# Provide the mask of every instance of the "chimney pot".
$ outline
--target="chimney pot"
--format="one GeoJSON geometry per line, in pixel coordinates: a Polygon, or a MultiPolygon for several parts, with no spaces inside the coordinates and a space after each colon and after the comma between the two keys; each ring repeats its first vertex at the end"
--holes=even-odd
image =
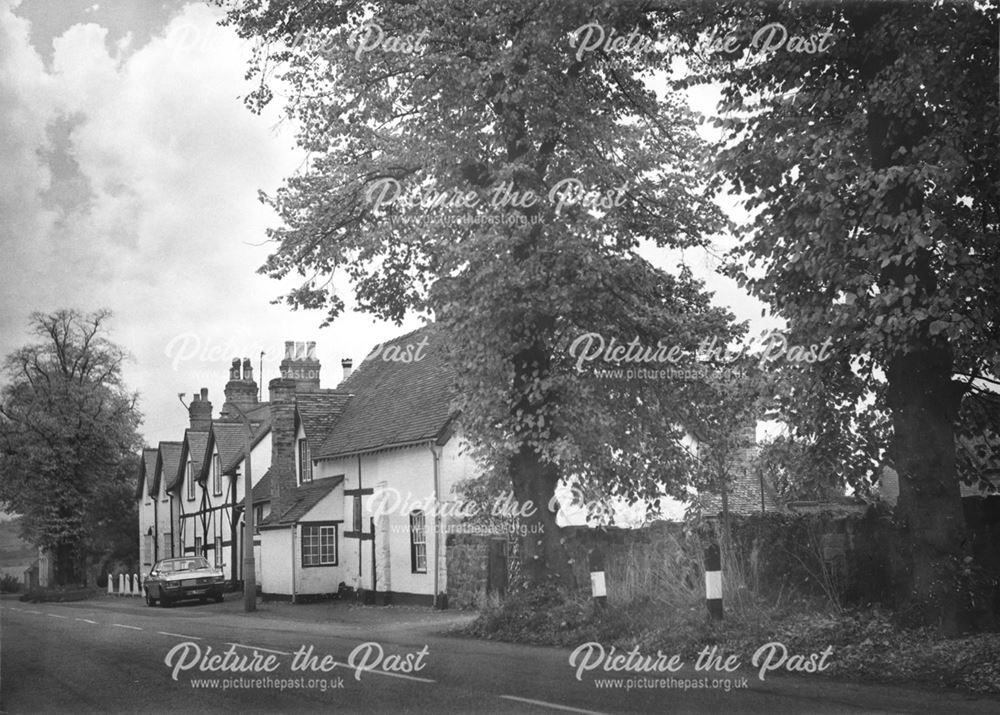
{"type": "Polygon", "coordinates": [[[249,358],[244,358],[242,363],[243,379],[245,381],[253,381],[253,375],[252,366],[251,362],[249,358]]]}
{"type": "Polygon", "coordinates": [[[310,341],[306,343],[306,358],[310,360],[316,360],[316,341],[310,341]]]}
{"type": "Polygon", "coordinates": [[[285,359],[293,359],[294,342],[290,341],[285,341],[285,359]]]}
{"type": "Polygon", "coordinates": [[[351,375],[352,371],[353,363],[352,359],[348,358],[343,358],[341,361],[343,372],[343,379],[347,379],[351,375]]]}
{"type": "Polygon", "coordinates": [[[201,387],[201,399],[205,402],[208,398],[208,389],[207,387],[203,387],[202,389],[201,387]]]}

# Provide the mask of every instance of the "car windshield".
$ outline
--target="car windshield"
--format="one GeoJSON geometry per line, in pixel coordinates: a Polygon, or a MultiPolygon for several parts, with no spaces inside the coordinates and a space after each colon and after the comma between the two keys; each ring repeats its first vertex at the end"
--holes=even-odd
{"type": "Polygon", "coordinates": [[[208,561],[202,557],[190,557],[192,558],[173,559],[160,562],[157,570],[163,573],[171,573],[181,571],[204,569],[210,568],[208,561]]]}

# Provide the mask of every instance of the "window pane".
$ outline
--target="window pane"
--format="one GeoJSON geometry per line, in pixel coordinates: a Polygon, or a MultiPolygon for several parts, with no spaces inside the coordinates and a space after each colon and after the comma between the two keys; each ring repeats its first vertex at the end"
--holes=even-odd
{"type": "Polygon", "coordinates": [[[418,573],[423,573],[427,571],[426,549],[425,514],[421,511],[415,511],[410,514],[411,563],[412,571],[418,573]]]}

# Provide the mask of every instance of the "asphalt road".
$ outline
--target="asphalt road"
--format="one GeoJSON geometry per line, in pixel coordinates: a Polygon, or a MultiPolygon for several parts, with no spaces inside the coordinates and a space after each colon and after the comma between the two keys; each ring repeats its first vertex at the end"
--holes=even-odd
{"type": "Polygon", "coordinates": [[[442,622],[387,612],[387,618],[354,623],[327,620],[335,611],[286,606],[282,611],[242,614],[231,604],[182,605],[169,609],[147,608],[137,600],[105,599],[67,604],[29,604],[8,600],[0,601],[0,710],[7,713],[164,712],[518,713],[691,713],[1000,712],[1000,699],[920,689],[853,684],[812,677],[768,677],[762,683],[753,670],[708,674],[687,668],[677,673],[644,675],[591,671],[578,680],[567,650],[487,642],[442,634],[442,622]],[[623,678],[599,688],[598,678],[623,678]],[[643,688],[662,678],[669,687],[643,688]]]}

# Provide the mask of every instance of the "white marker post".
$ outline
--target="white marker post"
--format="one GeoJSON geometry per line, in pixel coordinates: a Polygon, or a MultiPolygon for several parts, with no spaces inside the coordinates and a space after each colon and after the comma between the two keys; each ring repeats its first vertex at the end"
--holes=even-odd
{"type": "Polygon", "coordinates": [[[715,620],[723,620],[721,557],[718,545],[712,544],[705,551],[705,575],[706,603],[710,617],[715,620]]]}
{"type": "Polygon", "coordinates": [[[590,554],[589,559],[592,596],[596,605],[600,608],[606,607],[607,600],[603,553],[598,549],[594,549],[590,554]]]}

